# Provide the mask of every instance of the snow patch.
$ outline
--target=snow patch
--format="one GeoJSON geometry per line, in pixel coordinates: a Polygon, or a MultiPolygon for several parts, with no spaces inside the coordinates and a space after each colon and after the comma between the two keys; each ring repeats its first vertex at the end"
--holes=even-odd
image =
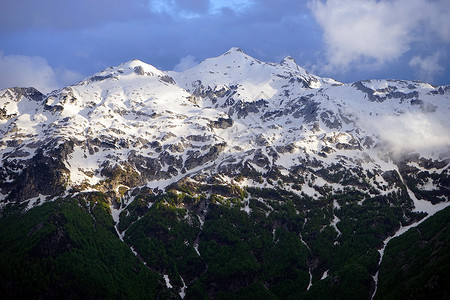
{"type": "Polygon", "coordinates": [[[173,287],[170,282],[169,276],[167,275],[163,275],[166,285],[167,288],[172,289],[173,287]]]}
{"type": "Polygon", "coordinates": [[[335,215],[334,214],[334,218],[331,224],[335,230],[338,234],[337,238],[341,236],[342,233],[341,232],[337,227],[337,223],[341,220],[335,215]]]}
{"type": "Polygon", "coordinates": [[[313,285],[312,280],[313,277],[311,272],[311,268],[309,268],[309,283],[307,289],[308,292],[313,285]]]}
{"type": "Polygon", "coordinates": [[[184,299],[186,295],[186,291],[187,287],[182,277],[180,275],[180,278],[182,282],[183,286],[180,289],[180,290],[179,294],[182,299],[184,299]]]}
{"type": "Polygon", "coordinates": [[[202,256],[201,255],[198,248],[199,246],[198,242],[197,244],[196,242],[193,246],[194,249],[198,255],[198,256],[202,256]]]}

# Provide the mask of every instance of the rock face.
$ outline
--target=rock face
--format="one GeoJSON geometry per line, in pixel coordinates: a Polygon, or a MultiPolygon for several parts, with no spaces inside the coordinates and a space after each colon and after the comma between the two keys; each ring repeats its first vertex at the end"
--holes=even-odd
{"type": "MultiPolygon", "coordinates": [[[[7,162],[4,166],[4,174],[17,178],[14,180],[9,180],[2,183],[2,187],[3,191],[9,192],[9,199],[13,199],[20,202],[40,195],[53,196],[59,196],[64,194],[69,183],[70,173],[63,162],[68,158],[68,154],[73,151],[73,142],[69,141],[65,142],[55,147],[54,145],[47,145],[50,151],[44,155],[43,148],[37,148],[33,157],[28,160],[22,165],[23,169],[19,172],[15,171],[16,165],[7,162]]],[[[28,157],[29,153],[23,155],[28,157]]]]}

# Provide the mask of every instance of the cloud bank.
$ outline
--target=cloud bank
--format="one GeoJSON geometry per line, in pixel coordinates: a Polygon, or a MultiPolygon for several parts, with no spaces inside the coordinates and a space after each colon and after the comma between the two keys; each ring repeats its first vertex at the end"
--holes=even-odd
{"type": "Polygon", "coordinates": [[[81,79],[81,75],[76,72],[68,70],[64,68],[53,69],[44,58],[36,56],[12,55],[4,56],[2,52],[0,52],[0,89],[17,86],[22,87],[34,87],[44,93],[47,93],[55,89],[60,88],[66,85],[75,83],[81,79]]]}
{"type": "MultiPolygon", "coordinates": [[[[424,0],[328,0],[324,2],[320,0],[313,0],[308,3],[314,17],[323,30],[323,35],[326,46],[326,53],[327,67],[332,70],[341,69],[345,70],[357,64],[371,64],[375,67],[380,67],[399,58],[410,50],[414,43],[428,43],[427,39],[440,39],[446,42],[450,42],[450,1],[444,0],[431,1],[424,0]]],[[[418,61],[412,65],[420,67],[421,63],[418,61]]]]}
{"type": "Polygon", "coordinates": [[[409,66],[415,70],[419,77],[428,82],[433,81],[435,75],[439,74],[444,71],[444,69],[439,62],[441,55],[439,51],[433,54],[423,58],[420,56],[414,56],[409,62],[409,66]]]}
{"type": "Polygon", "coordinates": [[[190,55],[186,55],[188,56],[183,57],[178,64],[174,67],[174,71],[179,72],[185,71],[186,70],[195,66],[199,63],[194,56],[190,55]]]}
{"type": "Polygon", "coordinates": [[[377,134],[383,141],[387,143],[388,148],[395,156],[399,156],[413,152],[421,152],[425,151],[430,152],[450,154],[450,132],[447,127],[440,123],[438,119],[434,118],[435,116],[424,113],[415,112],[417,113],[406,113],[399,116],[386,116],[379,120],[374,121],[367,125],[374,127],[377,134]]]}

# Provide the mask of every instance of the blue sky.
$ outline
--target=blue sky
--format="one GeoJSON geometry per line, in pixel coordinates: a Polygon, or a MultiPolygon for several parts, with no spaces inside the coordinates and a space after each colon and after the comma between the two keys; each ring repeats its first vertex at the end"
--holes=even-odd
{"type": "Polygon", "coordinates": [[[15,86],[34,86],[46,92],[76,82],[104,68],[136,58],[163,70],[183,70],[209,57],[218,56],[234,46],[240,47],[250,55],[263,61],[278,62],[287,55],[294,57],[297,63],[312,73],[344,82],[375,78],[390,78],[426,81],[436,85],[450,85],[450,0],[246,0],[42,0],[38,1],[20,0],[2,0],[0,4],[0,88],[15,86]]]}

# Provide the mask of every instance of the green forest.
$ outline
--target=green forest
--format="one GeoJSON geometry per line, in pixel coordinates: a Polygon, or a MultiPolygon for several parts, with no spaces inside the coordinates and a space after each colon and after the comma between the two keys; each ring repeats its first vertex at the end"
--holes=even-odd
{"type": "MultiPolygon", "coordinates": [[[[395,233],[399,227],[421,219],[423,214],[412,213],[410,199],[403,194],[372,197],[351,189],[338,194],[326,194],[319,200],[280,189],[269,189],[228,187],[223,191],[208,196],[189,187],[179,187],[158,195],[143,193],[133,197],[122,211],[116,228],[110,211],[111,203],[107,195],[99,192],[81,193],[76,196],[58,199],[28,210],[19,205],[9,205],[3,208],[0,224],[0,298],[5,299],[176,299],[182,295],[186,299],[370,299],[375,287],[373,277],[378,270],[380,255],[378,251],[387,237],[395,233]],[[164,275],[168,275],[172,289],[166,286],[164,275]],[[123,235],[123,241],[119,238],[118,231],[123,235]],[[187,289],[180,294],[184,285],[187,289]]],[[[450,245],[450,208],[448,207],[401,236],[390,241],[381,264],[376,299],[427,299],[449,299],[450,245]]]]}

